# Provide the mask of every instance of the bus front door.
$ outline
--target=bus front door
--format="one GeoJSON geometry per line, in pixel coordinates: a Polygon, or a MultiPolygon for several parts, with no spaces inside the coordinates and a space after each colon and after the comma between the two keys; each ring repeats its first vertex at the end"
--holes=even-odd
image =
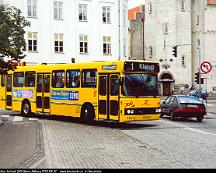
{"type": "Polygon", "coordinates": [[[6,109],[11,110],[12,108],[12,75],[7,75],[6,80],[6,109]]]}
{"type": "Polygon", "coordinates": [[[37,91],[36,102],[37,112],[40,113],[50,113],[50,74],[37,74],[37,80],[36,93],[37,91]]]}
{"type": "Polygon", "coordinates": [[[99,119],[111,120],[115,120],[118,121],[119,119],[119,75],[115,74],[110,74],[104,75],[104,74],[99,76],[99,92],[98,107],[98,111],[99,119]]]}

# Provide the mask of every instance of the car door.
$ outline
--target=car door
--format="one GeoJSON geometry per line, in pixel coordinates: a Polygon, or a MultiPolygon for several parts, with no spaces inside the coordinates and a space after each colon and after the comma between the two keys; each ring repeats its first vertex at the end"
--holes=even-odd
{"type": "Polygon", "coordinates": [[[173,112],[177,106],[178,108],[177,98],[175,97],[171,97],[170,101],[169,102],[169,114],[172,110],[173,112]]]}
{"type": "Polygon", "coordinates": [[[164,114],[169,113],[169,109],[168,111],[169,106],[169,102],[171,98],[172,97],[167,97],[165,101],[162,102],[161,107],[161,112],[164,114]]]}

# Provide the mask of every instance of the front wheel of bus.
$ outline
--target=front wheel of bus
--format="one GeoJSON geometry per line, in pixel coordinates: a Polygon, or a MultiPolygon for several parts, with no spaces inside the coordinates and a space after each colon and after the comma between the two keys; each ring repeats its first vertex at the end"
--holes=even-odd
{"type": "Polygon", "coordinates": [[[81,121],[84,123],[88,124],[92,124],[94,121],[95,114],[94,109],[92,106],[85,106],[82,108],[81,117],[81,121]]]}
{"type": "Polygon", "coordinates": [[[30,103],[26,102],[25,101],[22,105],[21,115],[22,114],[24,116],[30,116],[31,114],[31,108],[30,103]]]}

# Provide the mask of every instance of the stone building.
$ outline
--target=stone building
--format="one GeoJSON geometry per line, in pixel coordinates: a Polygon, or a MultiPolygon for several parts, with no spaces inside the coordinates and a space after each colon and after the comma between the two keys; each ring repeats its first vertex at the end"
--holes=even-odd
{"type": "Polygon", "coordinates": [[[145,52],[144,45],[144,12],[145,8],[144,4],[139,6],[128,10],[128,18],[129,22],[128,35],[128,58],[130,59],[145,60],[144,56],[145,52]]]}
{"type": "Polygon", "coordinates": [[[180,94],[184,94],[188,92],[192,86],[198,89],[198,88],[206,90],[211,93],[214,94],[216,87],[216,71],[215,66],[216,62],[216,53],[214,46],[216,43],[216,24],[214,21],[216,17],[216,0],[145,0],[145,60],[160,61],[161,71],[159,75],[159,84],[161,95],[170,95],[174,90],[180,94]],[[195,73],[200,70],[200,65],[205,61],[209,61],[213,66],[212,71],[207,74],[201,76],[209,79],[204,79],[204,84],[197,84],[194,79],[195,77],[195,73]],[[173,57],[173,47],[177,45],[177,57],[173,57]]]}

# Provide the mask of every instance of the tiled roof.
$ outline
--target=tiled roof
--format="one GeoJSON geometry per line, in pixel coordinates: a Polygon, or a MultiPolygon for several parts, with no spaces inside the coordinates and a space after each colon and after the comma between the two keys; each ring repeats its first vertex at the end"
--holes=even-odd
{"type": "Polygon", "coordinates": [[[216,5],[216,0],[208,0],[208,5],[216,5]]]}
{"type": "Polygon", "coordinates": [[[142,11],[141,10],[144,5],[139,5],[141,6],[135,7],[133,8],[128,10],[128,20],[136,20],[136,13],[141,13],[142,11]]]}

